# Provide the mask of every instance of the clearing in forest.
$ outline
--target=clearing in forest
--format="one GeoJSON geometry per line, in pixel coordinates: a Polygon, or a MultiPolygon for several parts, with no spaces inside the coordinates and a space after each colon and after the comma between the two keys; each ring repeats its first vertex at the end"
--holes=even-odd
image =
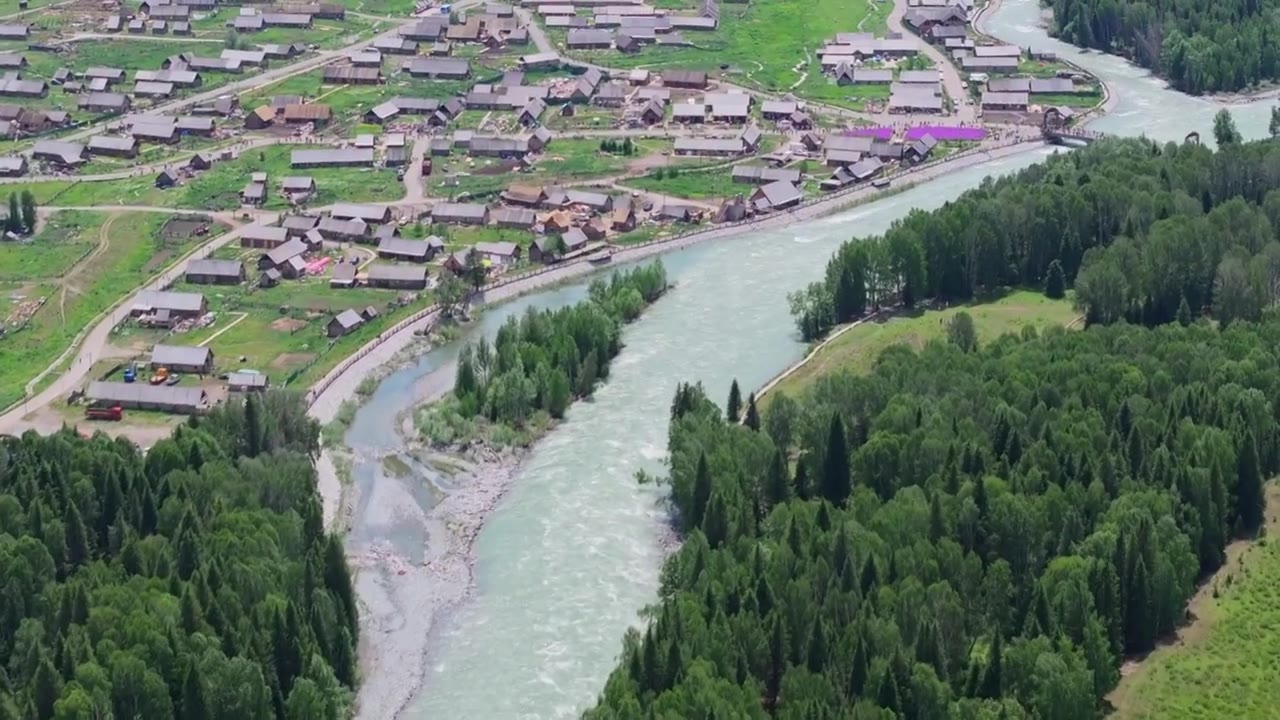
{"type": "MultiPolygon", "coordinates": [[[[1032,326],[1038,329],[1056,325],[1065,326],[1074,322],[1078,315],[1070,299],[1052,300],[1039,291],[1017,290],[1009,293],[994,301],[953,306],[944,310],[918,310],[901,313],[879,322],[869,321],[836,337],[770,391],[770,396],[780,392],[795,397],[822,376],[839,371],[868,372],[885,349],[893,345],[906,344],[918,350],[932,340],[945,337],[947,321],[963,310],[973,318],[980,345],[990,341],[1005,333],[1019,333],[1025,327],[1032,326]]],[[[837,327],[831,334],[841,332],[837,327]]]]}
{"type": "Polygon", "coordinates": [[[1159,647],[1143,660],[1125,665],[1120,685],[1108,696],[1118,720],[1154,720],[1162,718],[1260,720],[1275,718],[1280,707],[1280,686],[1275,682],[1280,646],[1280,543],[1274,541],[1280,531],[1280,486],[1273,482],[1267,488],[1266,530],[1257,542],[1238,541],[1227,547],[1227,561],[1188,603],[1192,622],[1179,630],[1176,641],[1159,647]]]}

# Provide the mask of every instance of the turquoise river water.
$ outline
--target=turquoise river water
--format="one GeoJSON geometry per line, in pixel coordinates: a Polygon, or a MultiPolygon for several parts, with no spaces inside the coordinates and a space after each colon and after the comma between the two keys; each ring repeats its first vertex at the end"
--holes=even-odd
{"type": "MultiPolygon", "coordinates": [[[[723,397],[735,376],[745,389],[758,386],[803,355],[784,296],[818,277],[829,255],[845,238],[881,232],[913,208],[932,209],[980,183],[985,176],[1009,173],[1045,158],[1044,149],[972,167],[853,210],[779,231],[759,232],[673,252],[662,258],[677,288],[625,331],[626,347],[593,401],[573,406],[566,421],[533,449],[517,479],[480,534],[476,544],[476,593],[433,633],[422,688],[401,716],[417,719],[507,720],[572,718],[591,705],[615,663],[624,629],[640,622],[638,610],[655,599],[665,518],[660,489],[635,483],[637,469],[661,473],[669,403],[677,381],[704,381],[713,397],[723,397]]],[[[1119,99],[1115,109],[1092,126],[1110,133],[1178,140],[1195,129],[1208,139],[1217,105],[1165,90],[1162,83],[1121,60],[1077,50],[1048,38],[1039,27],[1040,12],[1034,0],[1008,0],[985,21],[986,32],[1026,47],[1051,48],[1105,79],[1119,99]]],[[[456,345],[435,349],[384,380],[357,415],[346,439],[360,458],[353,469],[360,497],[349,541],[356,548],[377,541],[392,542],[411,559],[422,554],[423,533],[412,525],[366,527],[361,522],[381,483],[407,483],[422,505],[433,502],[421,477],[387,478],[376,458],[393,450],[395,416],[412,402],[414,384],[455,357],[456,345]]],[[[580,300],[586,282],[537,293],[486,311],[466,335],[492,334],[505,318],[531,305],[550,308],[580,300]]],[[[1264,134],[1271,102],[1232,107],[1241,131],[1252,138],[1264,134]]]]}

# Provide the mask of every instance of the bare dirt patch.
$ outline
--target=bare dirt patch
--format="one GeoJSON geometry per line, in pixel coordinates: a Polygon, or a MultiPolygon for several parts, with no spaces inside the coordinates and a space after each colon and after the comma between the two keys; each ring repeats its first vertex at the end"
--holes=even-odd
{"type": "Polygon", "coordinates": [[[151,273],[166,264],[173,254],[171,250],[162,250],[154,255],[143,267],[143,272],[147,273],[151,273]]]}
{"type": "Polygon", "coordinates": [[[293,367],[300,367],[308,363],[316,357],[316,353],[285,353],[277,357],[272,361],[271,366],[280,369],[287,369],[293,367]]]}
{"type": "Polygon", "coordinates": [[[272,321],[270,325],[271,329],[282,332],[292,333],[306,326],[307,322],[304,320],[293,318],[284,317],[272,321]]]}

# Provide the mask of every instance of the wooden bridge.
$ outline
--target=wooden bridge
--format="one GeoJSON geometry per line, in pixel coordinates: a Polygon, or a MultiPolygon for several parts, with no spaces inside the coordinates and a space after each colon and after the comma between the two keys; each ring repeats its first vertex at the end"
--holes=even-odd
{"type": "Polygon", "coordinates": [[[1042,128],[1042,134],[1047,143],[1061,145],[1085,146],[1106,136],[1102,133],[1078,128],[1042,128]]]}

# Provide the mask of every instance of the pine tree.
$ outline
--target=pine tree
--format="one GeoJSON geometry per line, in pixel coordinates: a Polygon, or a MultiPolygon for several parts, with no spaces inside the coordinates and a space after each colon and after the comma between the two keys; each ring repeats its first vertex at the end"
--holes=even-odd
{"type": "Polygon", "coordinates": [[[700,457],[696,468],[689,527],[694,528],[702,526],[711,494],[712,486],[707,460],[704,452],[700,457]]]}
{"type": "Polygon", "coordinates": [[[199,600],[192,589],[192,585],[188,584],[183,591],[180,602],[180,614],[183,630],[188,634],[193,634],[201,630],[203,619],[203,611],[199,600]]]}
{"type": "Polygon", "coordinates": [[[325,588],[330,592],[337,602],[340,619],[345,620],[345,629],[354,636],[358,629],[358,609],[355,600],[350,571],[346,561],[345,552],[341,542],[336,535],[329,535],[324,548],[324,566],[323,575],[325,588]]]}
{"type": "Polygon", "coordinates": [[[1181,326],[1186,327],[1193,323],[1193,317],[1192,312],[1185,296],[1183,296],[1180,301],[1176,316],[1177,321],[1181,326]]]}
{"type": "Polygon", "coordinates": [[[843,506],[851,491],[849,460],[844,425],[839,413],[833,413],[829,428],[826,454],[824,458],[821,496],[837,506],[843,506]]]}
{"type": "Polygon", "coordinates": [[[36,714],[36,720],[46,720],[53,717],[55,704],[62,692],[63,680],[49,659],[42,654],[31,680],[31,698],[36,714]]]}
{"type": "Polygon", "coordinates": [[[1051,299],[1062,299],[1065,295],[1065,276],[1061,262],[1057,259],[1053,259],[1047,268],[1045,286],[1045,296],[1051,299]]]}
{"type": "Polygon", "coordinates": [[[210,715],[205,702],[205,693],[202,680],[193,665],[188,667],[183,680],[180,709],[183,720],[208,720],[210,715]]]}
{"type": "Polygon", "coordinates": [[[782,680],[787,667],[786,646],[786,640],[781,617],[776,615],[773,619],[769,643],[769,658],[765,676],[765,706],[771,710],[776,706],[782,680]]]}
{"type": "Polygon", "coordinates": [[[741,397],[739,385],[735,377],[731,384],[726,409],[726,417],[729,423],[736,423],[740,421],[741,405],[741,397]]]}
{"type": "Polygon", "coordinates": [[[1238,452],[1237,463],[1237,493],[1238,513],[1242,529],[1253,534],[1262,524],[1265,507],[1265,500],[1262,476],[1260,470],[1255,438],[1252,431],[1247,431],[1238,452]]]}
{"type": "Polygon", "coordinates": [[[881,708],[892,711],[896,714],[902,709],[900,688],[898,688],[897,679],[890,666],[886,666],[880,681],[876,702],[881,708]]]}
{"type": "Polygon", "coordinates": [[[1000,632],[996,630],[993,634],[987,660],[987,665],[982,677],[979,693],[979,697],[987,699],[999,699],[1002,695],[1002,666],[1003,640],[1000,632]]]}
{"type": "Polygon", "coordinates": [[[754,431],[759,431],[761,426],[760,418],[757,406],[757,402],[755,393],[749,393],[746,414],[744,420],[744,425],[754,431]]]}
{"type": "Polygon", "coordinates": [[[579,370],[577,394],[580,397],[589,397],[593,392],[600,368],[598,357],[596,352],[593,348],[584,359],[579,370]]]}
{"type": "Polygon", "coordinates": [[[37,221],[36,203],[33,194],[28,190],[24,190],[20,197],[22,223],[26,233],[30,234],[35,232],[37,221]]]}
{"type": "Polygon", "coordinates": [[[806,664],[809,670],[815,674],[822,673],[827,663],[828,651],[828,646],[825,627],[820,616],[815,616],[808,639],[806,658],[806,664]]]}
{"type": "Polygon", "coordinates": [[[8,213],[5,223],[5,231],[15,234],[21,234],[23,230],[22,220],[18,197],[16,193],[10,193],[8,200],[8,213]]]}
{"type": "Polygon", "coordinates": [[[939,493],[934,492],[930,502],[930,522],[929,531],[930,541],[935,543],[939,540],[947,535],[945,519],[941,505],[939,493]]]}
{"type": "Polygon", "coordinates": [[[780,450],[775,450],[771,460],[764,490],[766,512],[789,499],[791,492],[790,481],[788,477],[784,459],[780,450]]]}
{"type": "Polygon", "coordinates": [[[702,527],[710,547],[717,548],[729,539],[729,525],[728,510],[719,493],[713,492],[707,506],[702,527]]]}
{"type": "Polygon", "coordinates": [[[66,561],[69,569],[74,569],[89,562],[91,553],[88,538],[88,534],[77,506],[74,502],[67,502],[64,516],[64,520],[67,554],[66,561]]]}
{"type": "Polygon", "coordinates": [[[261,452],[263,444],[263,419],[261,415],[262,411],[256,395],[251,392],[245,402],[244,410],[245,416],[245,455],[249,457],[255,457],[261,452]]]}
{"type": "Polygon", "coordinates": [[[855,650],[853,656],[849,678],[846,689],[848,697],[853,698],[861,697],[865,691],[869,672],[869,661],[864,641],[860,635],[855,639],[855,650]]]}

